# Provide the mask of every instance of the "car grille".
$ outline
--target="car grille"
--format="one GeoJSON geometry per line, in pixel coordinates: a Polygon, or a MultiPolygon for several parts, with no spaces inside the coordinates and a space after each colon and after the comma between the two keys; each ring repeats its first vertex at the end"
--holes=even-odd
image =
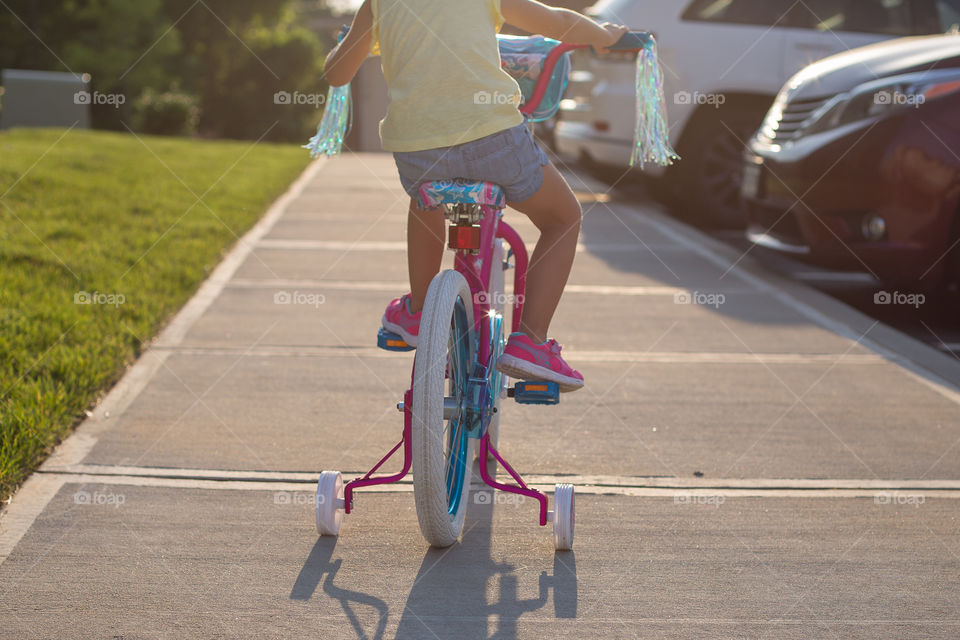
{"type": "Polygon", "coordinates": [[[785,142],[797,139],[804,124],[815,113],[830,99],[828,98],[809,99],[792,101],[781,107],[775,105],[768,115],[762,132],[773,142],[785,142]]]}

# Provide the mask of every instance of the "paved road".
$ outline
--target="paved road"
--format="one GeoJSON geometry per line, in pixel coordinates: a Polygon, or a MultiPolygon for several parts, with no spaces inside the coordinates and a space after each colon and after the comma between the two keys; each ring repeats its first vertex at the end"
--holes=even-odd
{"type": "MultiPolygon", "coordinates": [[[[405,288],[404,201],[388,155],[360,155],[313,166],[228,258],[92,416],[22,488],[0,520],[0,638],[316,637],[327,638],[689,638],[955,638],[960,632],[960,369],[955,361],[804,287],[768,274],[748,259],[651,209],[609,203],[593,184],[575,183],[586,204],[581,252],[552,331],[589,384],[554,408],[504,407],[503,450],[518,469],[546,488],[561,476],[578,484],[576,551],[554,554],[549,531],[537,527],[535,505],[476,491],[462,542],[447,550],[430,550],[419,535],[409,483],[359,495],[338,539],[317,539],[312,522],[312,482],[320,468],[340,469],[349,477],[371,465],[399,437],[400,417],[394,409],[408,378],[411,355],[381,353],[372,346],[383,305],[405,288]]],[[[532,227],[510,211],[507,216],[532,241],[532,227]]]]}

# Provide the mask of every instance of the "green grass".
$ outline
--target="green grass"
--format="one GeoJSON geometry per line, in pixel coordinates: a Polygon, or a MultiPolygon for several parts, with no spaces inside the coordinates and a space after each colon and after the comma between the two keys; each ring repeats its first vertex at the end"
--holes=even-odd
{"type": "Polygon", "coordinates": [[[293,145],[212,142],[83,131],[45,130],[16,130],[0,133],[0,501],[5,500],[113,383],[175,311],[185,303],[226,252],[305,167],[307,153],[293,145]],[[75,298],[79,292],[98,293],[101,304],[77,304],[75,298]]]}

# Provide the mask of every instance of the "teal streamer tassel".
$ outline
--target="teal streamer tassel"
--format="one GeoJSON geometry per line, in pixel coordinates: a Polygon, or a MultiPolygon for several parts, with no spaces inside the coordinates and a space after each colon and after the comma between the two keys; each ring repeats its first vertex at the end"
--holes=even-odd
{"type": "Polygon", "coordinates": [[[310,150],[311,157],[316,157],[322,154],[333,156],[340,153],[346,133],[352,119],[352,108],[350,84],[337,87],[330,87],[325,104],[325,109],[316,133],[303,148],[310,150]]]}
{"type": "Polygon", "coordinates": [[[642,167],[647,161],[664,166],[672,165],[679,157],[669,144],[669,131],[664,90],[664,77],[659,61],[656,41],[652,36],[637,58],[636,77],[636,130],[633,151],[630,162],[631,167],[639,160],[642,167]]]}

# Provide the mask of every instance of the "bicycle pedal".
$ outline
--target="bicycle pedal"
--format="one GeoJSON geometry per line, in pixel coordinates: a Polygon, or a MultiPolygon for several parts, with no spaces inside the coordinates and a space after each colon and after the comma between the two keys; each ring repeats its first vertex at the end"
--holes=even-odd
{"type": "Polygon", "coordinates": [[[404,341],[402,337],[381,327],[378,332],[377,337],[377,347],[388,351],[401,352],[413,351],[416,347],[411,346],[404,341]]]}
{"type": "Polygon", "coordinates": [[[516,383],[514,387],[508,390],[508,396],[514,398],[516,402],[521,404],[552,405],[559,404],[560,398],[559,386],[556,382],[536,381],[523,381],[516,383]]]}

